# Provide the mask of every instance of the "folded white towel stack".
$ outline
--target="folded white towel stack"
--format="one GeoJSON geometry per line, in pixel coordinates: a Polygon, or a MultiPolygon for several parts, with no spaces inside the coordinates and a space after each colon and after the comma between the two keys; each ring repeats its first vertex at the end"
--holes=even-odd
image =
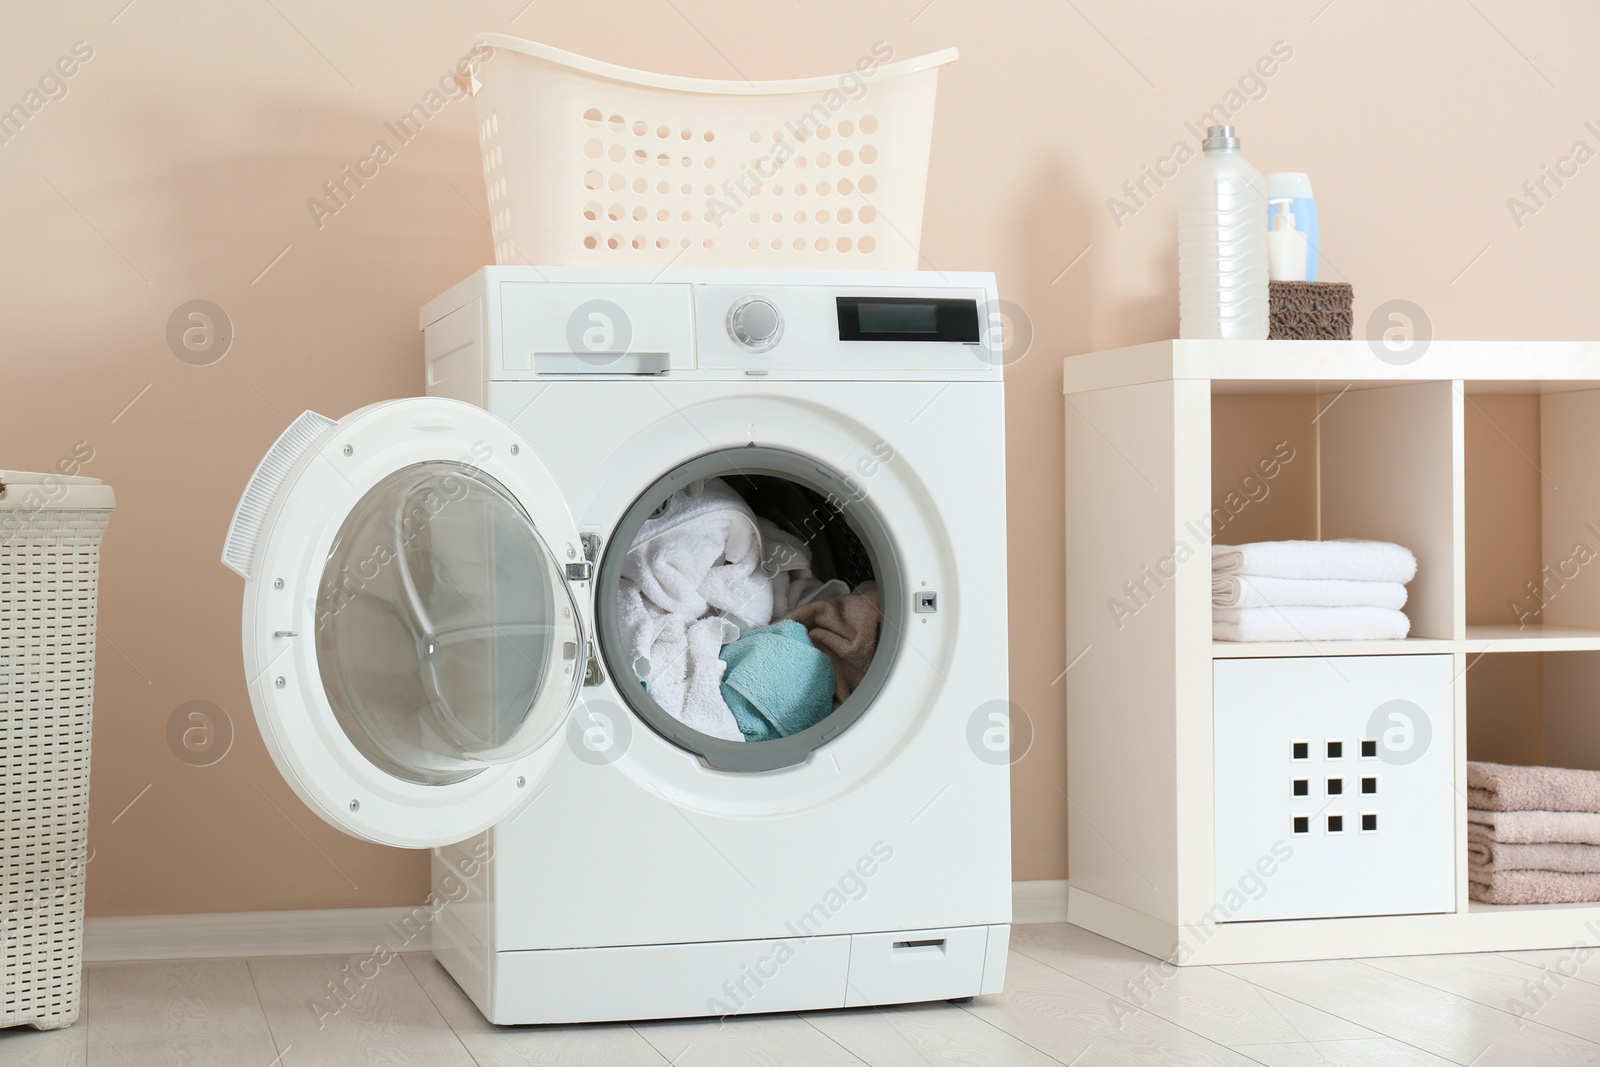
{"type": "Polygon", "coordinates": [[[1394,543],[1358,540],[1290,541],[1262,542],[1233,546],[1213,545],[1213,574],[1223,576],[1237,575],[1299,579],[1335,579],[1408,583],[1416,574],[1416,559],[1409,549],[1394,543]]]}
{"type": "Polygon", "coordinates": [[[1407,600],[1406,586],[1399,582],[1369,581],[1337,579],[1300,579],[1235,575],[1213,577],[1213,605],[1218,608],[1257,608],[1283,606],[1327,607],[1370,606],[1399,610],[1407,600]]]}
{"type": "Polygon", "coordinates": [[[1235,546],[1213,545],[1213,636],[1215,640],[1246,641],[1401,639],[1409,633],[1409,618],[1400,610],[1408,599],[1405,584],[1416,575],[1416,558],[1408,548],[1388,542],[1339,540],[1262,542],[1235,546]]]}
{"type": "Polygon", "coordinates": [[[1306,641],[1399,639],[1408,636],[1409,620],[1403,612],[1388,608],[1360,606],[1317,607],[1287,606],[1232,609],[1214,609],[1213,639],[1229,641],[1306,641]]]}

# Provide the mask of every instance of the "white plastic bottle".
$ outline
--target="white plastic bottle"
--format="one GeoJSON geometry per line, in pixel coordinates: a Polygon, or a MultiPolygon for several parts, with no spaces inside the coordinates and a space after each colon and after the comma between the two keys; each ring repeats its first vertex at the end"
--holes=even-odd
{"type": "Polygon", "coordinates": [[[1307,235],[1297,228],[1296,216],[1289,210],[1293,202],[1289,200],[1272,200],[1268,235],[1269,281],[1307,281],[1307,265],[1310,259],[1307,235]]]}
{"type": "Polygon", "coordinates": [[[1239,141],[1232,126],[1209,126],[1201,157],[1182,177],[1179,192],[1179,253],[1180,337],[1188,339],[1266,339],[1268,335],[1268,243],[1266,227],[1266,186],[1262,175],[1239,155],[1239,141]]]}

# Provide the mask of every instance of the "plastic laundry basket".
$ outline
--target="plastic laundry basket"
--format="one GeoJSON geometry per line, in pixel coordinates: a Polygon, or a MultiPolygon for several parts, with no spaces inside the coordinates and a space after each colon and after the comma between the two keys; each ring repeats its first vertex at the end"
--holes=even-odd
{"type": "Polygon", "coordinates": [[[957,58],[954,48],[898,62],[881,42],[844,74],[783,81],[722,81],[662,75],[616,66],[519,38],[484,34],[472,84],[497,262],[557,266],[715,266],[917,268],[938,68],[957,58]]]}
{"type": "Polygon", "coordinates": [[[72,1024],[79,1012],[92,700],[99,549],[114,503],[113,490],[94,479],[0,471],[6,490],[0,494],[0,910],[0,1026],[31,1025],[43,1030],[72,1024]]]}

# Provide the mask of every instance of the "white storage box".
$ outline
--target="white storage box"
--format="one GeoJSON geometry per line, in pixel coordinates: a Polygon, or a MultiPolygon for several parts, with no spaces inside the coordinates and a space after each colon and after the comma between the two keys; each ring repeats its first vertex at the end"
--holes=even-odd
{"type": "Polygon", "coordinates": [[[1228,659],[1215,662],[1214,764],[1217,922],[1450,912],[1455,906],[1453,671],[1450,655],[1330,656],[1315,658],[1228,659]]]}
{"type": "Polygon", "coordinates": [[[0,824],[0,1026],[31,1025],[43,1030],[72,1024],[79,1009],[99,547],[114,504],[113,489],[90,478],[0,471],[6,490],[0,494],[0,824]]]}
{"type": "Polygon", "coordinates": [[[881,41],[843,73],[812,78],[762,82],[697,79],[633,70],[502,34],[478,37],[474,98],[497,263],[548,266],[917,268],[938,70],[957,57],[954,48],[897,62],[881,41]]]}

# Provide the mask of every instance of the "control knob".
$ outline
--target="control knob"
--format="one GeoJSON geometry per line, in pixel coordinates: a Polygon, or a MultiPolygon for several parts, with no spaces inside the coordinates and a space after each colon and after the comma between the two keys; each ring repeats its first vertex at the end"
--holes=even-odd
{"type": "Polygon", "coordinates": [[[782,318],[776,306],[768,300],[760,297],[749,297],[736,302],[729,311],[727,318],[727,329],[733,340],[753,352],[765,352],[775,347],[781,337],[783,330],[782,318]]]}

